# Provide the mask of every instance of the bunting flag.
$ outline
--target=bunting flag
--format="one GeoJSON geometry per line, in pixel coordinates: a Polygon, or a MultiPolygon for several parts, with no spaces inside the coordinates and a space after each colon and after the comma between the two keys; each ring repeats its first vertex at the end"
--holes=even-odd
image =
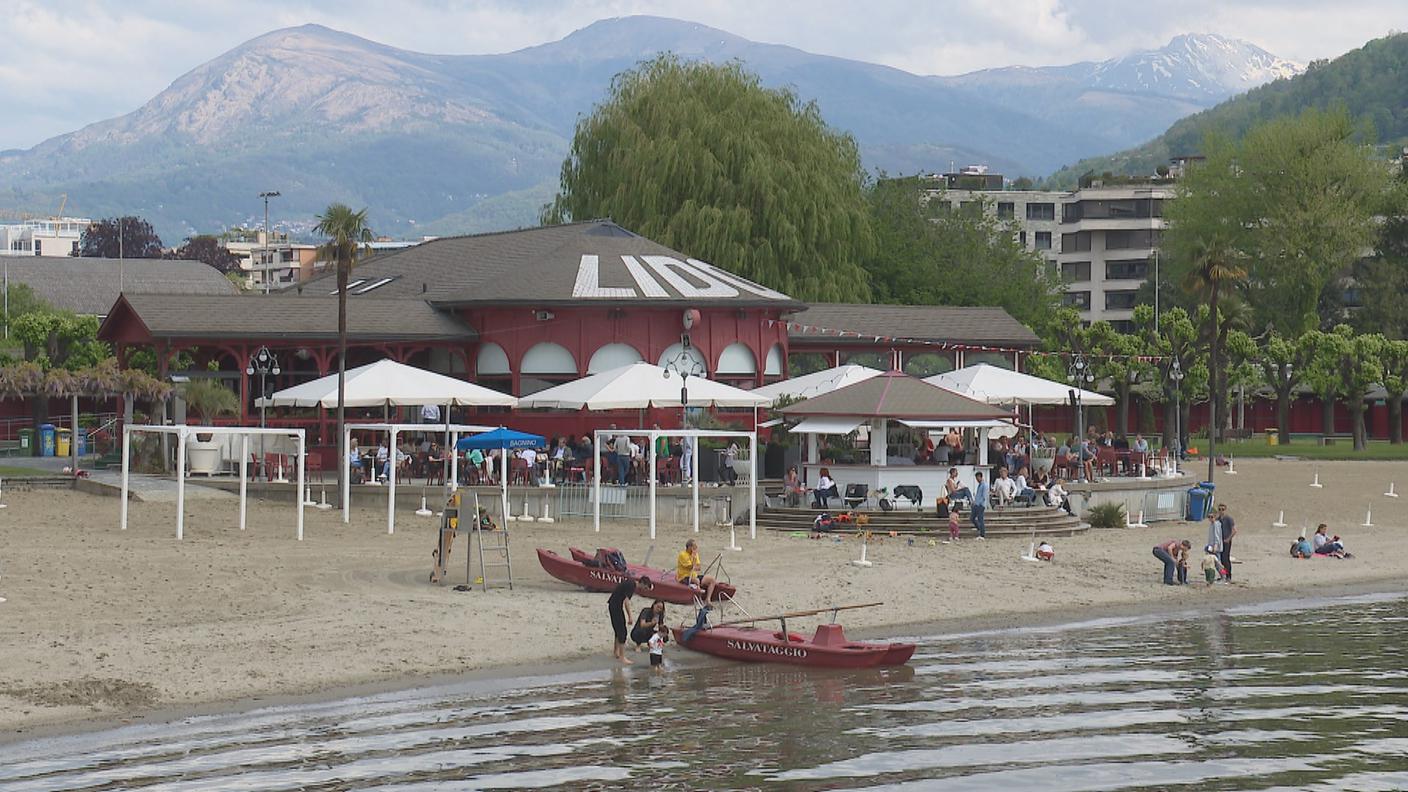
{"type": "MultiPolygon", "coordinates": [[[[1170,358],[1154,355],[1125,355],[1085,353],[1065,351],[1051,351],[987,345],[979,345],[892,336],[875,335],[865,337],[872,338],[874,343],[884,343],[920,346],[949,351],[974,351],[1026,355],[1044,357],[1071,358],[1080,355],[1090,359],[1103,360],[1127,360],[1155,364],[1165,362],[1170,358]]],[[[781,320],[766,319],[769,329],[782,324],[787,331],[824,336],[833,335],[839,338],[851,337],[862,338],[861,334],[855,331],[841,330],[781,320]]]]}

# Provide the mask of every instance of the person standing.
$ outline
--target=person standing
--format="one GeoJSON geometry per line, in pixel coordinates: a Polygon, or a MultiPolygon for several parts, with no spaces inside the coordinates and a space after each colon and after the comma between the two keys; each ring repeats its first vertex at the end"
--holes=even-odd
{"type": "Polygon", "coordinates": [[[1163,563],[1163,584],[1168,585],[1176,585],[1175,576],[1178,571],[1178,556],[1190,550],[1192,546],[1189,540],[1169,540],[1153,547],[1153,555],[1163,563]]]}
{"type": "Polygon", "coordinates": [[[693,480],[694,474],[694,451],[695,437],[688,435],[684,435],[681,439],[681,477],[683,483],[689,483],[693,480]]]}
{"type": "Polygon", "coordinates": [[[632,444],[628,435],[623,432],[614,437],[613,446],[618,477],[618,484],[624,487],[627,483],[630,468],[633,463],[632,444]]]}
{"type": "Polygon", "coordinates": [[[984,479],[984,475],[980,470],[974,473],[977,482],[977,486],[972,505],[972,521],[979,540],[985,540],[985,513],[988,506],[991,490],[990,486],[984,479]]]}
{"type": "Polygon", "coordinates": [[[1231,552],[1233,539],[1236,533],[1235,521],[1229,512],[1225,504],[1219,504],[1217,508],[1218,519],[1221,525],[1221,537],[1220,560],[1223,568],[1225,577],[1228,583],[1232,583],[1232,561],[1231,552]]]}
{"type": "Polygon", "coordinates": [[[1213,552],[1220,556],[1223,544],[1223,533],[1222,524],[1219,518],[1219,514],[1215,511],[1207,515],[1209,525],[1206,545],[1213,548],[1213,552]]]}
{"type": "Polygon", "coordinates": [[[638,583],[635,579],[627,577],[617,584],[608,599],[608,611],[614,634],[613,657],[627,665],[634,663],[625,655],[625,648],[628,637],[627,625],[631,622],[630,599],[634,596],[638,589],[644,593],[648,593],[654,588],[650,577],[641,577],[638,583]]]}

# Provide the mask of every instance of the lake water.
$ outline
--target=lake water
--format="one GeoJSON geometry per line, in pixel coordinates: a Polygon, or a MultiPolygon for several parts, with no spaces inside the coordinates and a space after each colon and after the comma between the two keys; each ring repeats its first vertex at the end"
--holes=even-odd
{"type": "Polygon", "coordinates": [[[286,790],[643,789],[1128,790],[1141,789],[1408,790],[1408,600],[1384,595],[1329,600],[1274,603],[1154,622],[1146,618],[924,639],[909,668],[880,672],[812,672],[793,668],[686,661],[657,676],[645,666],[497,683],[472,683],[150,725],[0,746],[0,790],[286,790]]]}

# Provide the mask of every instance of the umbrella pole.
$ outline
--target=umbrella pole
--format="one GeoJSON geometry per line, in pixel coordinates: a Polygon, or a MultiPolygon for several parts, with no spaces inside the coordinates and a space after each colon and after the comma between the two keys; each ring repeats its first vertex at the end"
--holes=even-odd
{"type": "Polygon", "coordinates": [[[601,487],[601,462],[600,429],[593,430],[593,441],[594,455],[592,467],[594,475],[593,482],[593,520],[595,532],[600,533],[600,509],[601,487]]]}
{"type": "Polygon", "coordinates": [[[510,518],[509,514],[508,497],[508,470],[509,472],[507,443],[505,442],[501,452],[497,469],[501,479],[502,519],[505,525],[505,529],[510,518]]]}
{"type": "Polygon", "coordinates": [[[651,431],[649,438],[648,464],[649,496],[649,531],[651,541],[655,540],[657,531],[656,521],[657,517],[656,490],[656,453],[655,449],[657,436],[657,432],[651,431]]]}

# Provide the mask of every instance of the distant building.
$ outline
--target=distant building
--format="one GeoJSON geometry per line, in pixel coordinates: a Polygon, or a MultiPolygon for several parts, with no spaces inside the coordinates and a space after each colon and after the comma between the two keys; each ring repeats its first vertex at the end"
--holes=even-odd
{"type": "Polygon", "coordinates": [[[223,246],[239,258],[239,270],[243,277],[247,289],[264,291],[266,280],[270,290],[279,290],[310,279],[322,271],[317,260],[317,245],[291,242],[286,234],[276,232],[270,235],[271,239],[266,245],[264,234],[261,230],[244,239],[226,240],[223,246]]]}
{"type": "MultiPolygon", "coordinates": [[[[1054,270],[1059,237],[1058,226],[1060,204],[1071,194],[1063,191],[1027,190],[1003,190],[1004,178],[996,174],[982,174],[983,183],[996,183],[996,188],[957,188],[937,186],[926,190],[930,201],[941,200],[949,202],[949,211],[976,211],[977,207],[985,205],[988,214],[1015,227],[1017,239],[1023,248],[1040,254],[1054,270]]],[[[949,183],[948,177],[956,174],[944,174],[941,183],[949,183]]],[[[959,179],[951,183],[963,183],[959,179]]]]}
{"type": "Polygon", "coordinates": [[[177,305],[184,295],[238,296],[238,288],[221,273],[200,261],[172,259],[120,259],[89,257],[30,257],[0,260],[0,272],[5,284],[11,287],[22,283],[49,306],[81,315],[105,317],[123,291],[161,294],[177,305]]]}
{"type": "Polygon", "coordinates": [[[13,224],[0,225],[0,255],[11,256],[66,256],[77,255],[83,230],[93,223],[91,219],[72,217],[57,217],[42,219],[32,219],[13,224]]]}

